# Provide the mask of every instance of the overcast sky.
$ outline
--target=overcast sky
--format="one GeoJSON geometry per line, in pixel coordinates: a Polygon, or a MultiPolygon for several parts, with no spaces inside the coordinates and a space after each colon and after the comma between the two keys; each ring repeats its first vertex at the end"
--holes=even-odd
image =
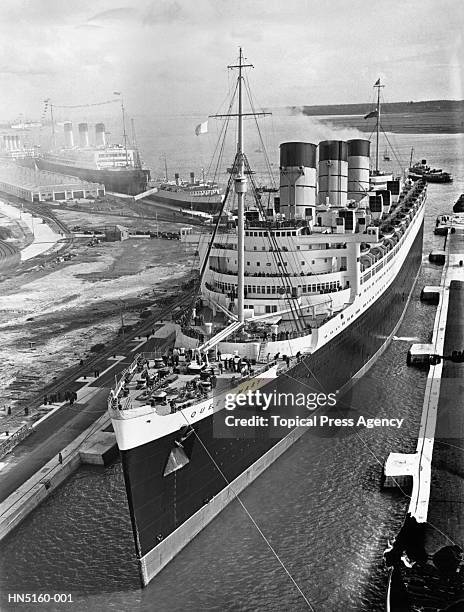
{"type": "Polygon", "coordinates": [[[258,106],[269,106],[361,102],[370,101],[373,83],[380,75],[386,84],[385,97],[387,101],[464,98],[463,57],[464,2],[460,0],[65,0],[0,0],[0,117],[12,118],[22,114],[40,119],[44,97],[50,97],[55,104],[75,104],[101,101],[112,97],[113,90],[123,91],[129,112],[167,114],[216,111],[227,91],[228,79],[226,65],[236,60],[239,44],[255,67],[250,77],[258,106]]]}

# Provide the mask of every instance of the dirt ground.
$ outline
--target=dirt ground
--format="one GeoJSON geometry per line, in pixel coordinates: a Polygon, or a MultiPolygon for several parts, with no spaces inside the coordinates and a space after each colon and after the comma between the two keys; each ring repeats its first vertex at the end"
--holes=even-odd
{"type": "MultiPolygon", "coordinates": [[[[67,261],[53,260],[42,265],[34,264],[33,260],[14,275],[0,282],[0,405],[21,403],[55,377],[63,369],[84,357],[95,343],[106,342],[115,337],[123,319],[125,326],[140,321],[140,311],[167,293],[178,291],[182,282],[199,263],[180,241],[144,238],[133,238],[122,242],[102,243],[90,247],[90,236],[74,243],[67,252],[73,256],[67,261]]],[[[157,220],[118,218],[65,210],[58,212],[60,219],[70,226],[93,227],[118,223],[132,229],[153,229],[157,220]]],[[[178,231],[179,226],[169,227],[160,223],[160,231],[178,231]]]]}

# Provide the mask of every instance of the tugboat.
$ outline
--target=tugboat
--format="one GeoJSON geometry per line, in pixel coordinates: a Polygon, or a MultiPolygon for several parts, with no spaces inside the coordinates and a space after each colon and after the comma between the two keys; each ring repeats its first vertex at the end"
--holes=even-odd
{"type": "Polygon", "coordinates": [[[412,164],[413,148],[411,152],[410,166],[408,172],[408,176],[413,180],[426,180],[427,182],[440,183],[449,183],[453,181],[451,174],[440,169],[432,169],[427,163],[425,159],[423,159],[419,162],[412,164]]]}
{"type": "Polygon", "coordinates": [[[308,430],[321,411],[333,412],[338,398],[373,364],[399,326],[421,264],[423,225],[427,187],[425,181],[404,183],[378,171],[378,142],[376,148],[376,172],[370,181],[370,140],[306,142],[285,142],[280,145],[280,185],[278,195],[258,189],[244,149],[244,117],[263,113],[243,112],[244,70],[249,67],[240,48],[238,60],[231,68],[239,71],[230,106],[225,123],[237,118],[235,155],[221,210],[223,214],[228,206],[238,211],[236,221],[217,219],[213,233],[193,235],[190,227],[183,230],[181,239],[200,253],[199,274],[195,294],[188,308],[173,313],[173,319],[154,333],[172,345],[161,354],[154,352],[156,337],[145,353],[138,353],[109,395],[108,406],[121,457],[141,581],[144,586],[232,500],[308,430]]]}

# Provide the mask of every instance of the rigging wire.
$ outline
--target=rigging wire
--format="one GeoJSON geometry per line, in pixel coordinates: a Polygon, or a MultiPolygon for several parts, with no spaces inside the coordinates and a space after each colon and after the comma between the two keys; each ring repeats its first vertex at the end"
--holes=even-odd
{"type": "Polygon", "coordinates": [[[238,502],[266,544],[289,578],[311,611],[315,612],[315,609],[282,560],[279,555],[254,518],[232,486],[230,482],[204,443],[195,429],[189,421],[182,410],[182,414],[187,424],[191,428],[202,447],[215,467],[230,489],[234,497],[238,502]]]}
{"type": "Polygon", "coordinates": [[[101,106],[110,104],[117,103],[121,104],[121,99],[112,99],[105,101],[101,102],[84,104],[76,105],[60,105],[50,104],[53,108],[66,109],[70,109],[87,108],[101,106]]]}

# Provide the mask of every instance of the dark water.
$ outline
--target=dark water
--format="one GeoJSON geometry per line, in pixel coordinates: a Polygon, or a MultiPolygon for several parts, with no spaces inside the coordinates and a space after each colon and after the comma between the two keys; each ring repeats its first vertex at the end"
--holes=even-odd
{"type": "MultiPolygon", "coordinates": [[[[382,610],[387,576],[381,562],[387,538],[395,536],[408,502],[400,493],[380,491],[379,484],[382,465],[390,451],[414,451],[426,379],[424,372],[405,367],[406,352],[412,342],[429,340],[436,308],[419,303],[420,288],[438,281],[442,269],[429,264],[425,258],[414,296],[397,337],[376,364],[343,401],[345,405],[364,415],[406,419],[401,429],[379,429],[311,430],[241,495],[241,499],[317,612],[374,612],[382,610]]],[[[166,612],[222,611],[271,612],[308,610],[307,605],[238,503],[234,502],[206,529],[144,590],[140,590],[120,464],[107,468],[84,468],[74,475],[2,543],[0,570],[1,610],[132,610],[166,612]],[[72,593],[74,604],[8,605],[6,595],[13,592],[44,593],[72,593]]],[[[443,243],[441,238],[431,235],[436,215],[449,209],[464,188],[463,137],[459,136],[413,136],[413,143],[420,155],[456,174],[455,184],[446,186],[430,185],[426,218],[424,254],[443,243]]],[[[412,137],[396,137],[405,153],[412,137]]]]}

